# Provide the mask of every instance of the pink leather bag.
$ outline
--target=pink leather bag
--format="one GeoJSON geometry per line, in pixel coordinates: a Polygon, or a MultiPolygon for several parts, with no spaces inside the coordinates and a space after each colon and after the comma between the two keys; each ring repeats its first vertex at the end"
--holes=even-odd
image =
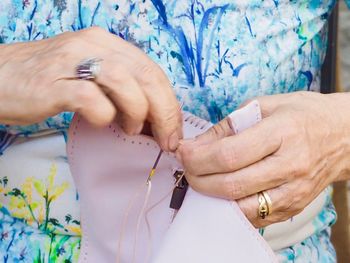
{"type": "MultiPolygon", "coordinates": [[[[114,123],[103,129],[94,128],[79,116],[75,116],[69,131],[69,139],[67,149],[70,166],[81,200],[82,247],[79,262],[158,262],[162,263],[183,262],[199,263],[212,262],[274,262],[275,258],[271,249],[245,217],[235,202],[204,196],[189,188],[180,210],[174,219],[174,211],[169,207],[172,191],[175,182],[174,173],[183,168],[172,153],[163,153],[152,181],[152,189],[145,215],[141,217],[139,232],[136,233],[138,217],[143,204],[146,192],[146,179],[160,149],[152,138],[144,135],[128,136],[114,123]],[[147,228],[146,214],[149,224],[147,228]]],[[[237,133],[257,123],[261,118],[259,104],[255,101],[231,114],[232,126],[237,133]]],[[[188,113],[184,113],[184,138],[192,138],[207,130],[211,124],[188,113]]]]}

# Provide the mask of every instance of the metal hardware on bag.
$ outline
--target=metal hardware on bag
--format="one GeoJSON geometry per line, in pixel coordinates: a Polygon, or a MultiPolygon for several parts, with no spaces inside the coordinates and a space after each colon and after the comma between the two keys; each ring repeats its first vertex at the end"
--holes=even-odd
{"type": "Polygon", "coordinates": [[[179,210],[180,209],[185,197],[188,187],[188,183],[185,177],[184,176],[184,171],[181,171],[177,170],[176,172],[175,170],[174,176],[177,183],[173,191],[170,203],[170,208],[177,210],[179,210]]]}

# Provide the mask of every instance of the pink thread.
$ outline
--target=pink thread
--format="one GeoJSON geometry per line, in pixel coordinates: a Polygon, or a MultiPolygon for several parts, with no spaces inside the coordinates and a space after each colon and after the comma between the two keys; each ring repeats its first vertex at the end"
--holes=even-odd
{"type": "Polygon", "coordinates": [[[137,222],[135,235],[134,240],[133,254],[133,258],[132,262],[135,262],[136,254],[136,249],[138,241],[139,233],[141,222],[141,220],[145,212],[151,192],[152,188],[152,184],[151,181],[148,181],[147,184],[147,191],[145,197],[145,199],[139,214],[138,217],[137,222]]]}
{"type": "Polygon", "coordinates": [[[126,228],[127,222],[132,208],[138,198],[142,192],[142,190],[144,187],[145,186],[143,182],[135,193],[133,197],[130,200],[124,214],[122,223],[120,233],[118,244],[118,250],[116,262],[119,263],[121,262],[121,257],[122,246],[122,242],[124,238],[124,231],[126,228]]]}
{"type": "MultiPolygon", "coordinates": [[[[146,262],[149,262],[152,250],[152,236],[151,227],[150,223],[148,219],[148,215],[151,211],[152,210],[169,197],[169,196],[174,190],[178,185],[180,181],[181,181],[185,174],[185,172],[183,172],[183,174],[176,180],[175,184],[169,192],[159,200],[156,202],[145,211],[145,220],[147,228],[149,242],[148,243],[148,249],[147,258],[146,262]]],[[[174,211],[174,215],[173,215],[172,220],[172,222],[176,214],[176,211],[174,211]]]]}

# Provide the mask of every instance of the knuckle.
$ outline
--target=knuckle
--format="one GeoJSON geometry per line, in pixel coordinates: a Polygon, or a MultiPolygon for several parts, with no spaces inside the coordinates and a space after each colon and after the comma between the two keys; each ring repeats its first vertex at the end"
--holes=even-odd
{"type": "Polygon", "coordinates": [[[224,169],[228,171],[233,171],[237,163],[238,157],[237,151],[232,147],[223,145],[219,150],[218,159],[222,164],[224,169]]]}
{"type": "MultiPolygon", "coordinates": [[[[220,138],[225,136],[225,131],[226,131],[225,127],[225,123],[223,122],[219,122],[218,124],[213,126],[211,129],[212,134],[217,138],[220,138]]],[[[226,119],[226,123],[230,120],[226,119]]]]}
{"type": "Polygon", "coordinates": [[[164,78],[164,74],[163,72],[158,66],[151,62],[149,62],[139,67],[139,71],[140,75],[139,76],[139,80],[142,86],[151,87],[155,84],[161,82],[164,78]]]}
{"type": "Polygon", "coordinates": [[[303,161],[299,162],[297,162],[293,161],[290,165],[288,169],[287,175],[289,180],[294,180],[301,177],[302,176],[306,173],[307,167],[303,161]]]}
{"type": "Polygon", "coordinates": [[[302,162],[299,163],[299,173],[300,175],[304,175],[308,174],[309,170],[310,170],[310,166],[309,162],[305,157],[302,162]]]}
{"type": "Polygon", "coordinates": [[[86,83],[82,83],[86,81],[82,81],[81,87],[79,89],[75,89],[75,95],[74,93],[75,101],[76,101],[82,102],[80,103],[84,105],[87,104],[92,104],[94,101],[96,97],[96,92],[86,83]]]}
{"type": "Polygon", "coordinates": [[[170,107],[165,107],[161,113],[159,113],[159,116],[154,116],[156,122],[158,122],[158,125],[162,125],[164,127],[169,127],[176,128],[172,126],[176,125],[177,126],[180,122],[181,124],[181,115],[180,111],[176,108],[170,107]]]}
{"type": "MultiPolygon", "coordinates": [[[[266,171],[264,174],[264,176],[271,177],[271,181],[275,183],[277,185],[281,185],[288,181],[290,179],[289,174],[286,170],[281,169],[280,171],[275,169],[271,170],[273,171],[266,171]]],[[[264,162],[263,160],[262,162],[264,162]]]]}
{"type": "Polygon", "coordinates": [[[101,27],[97,26],[93,26],[91,27],[90,27],[84,30],[84,33],[89,34],[96,36],[102,35],[107,33],[107,31],[101,27]]]}
{"type": "Polygon", "coordinates": [[[152,119],[152,124],[153,122],[156,126],[164,128],[168,131],[173,131],[177,129],[181,126],[182,122],[182,115],[180,109],[180,107],[178,107],[178,103],[174,99],[174,103],[170,103],[161,105],[161,108],[158,104],[156,108],[155,105],[150,104],[149,107],[149,113],[152,119]]]}
{"type": "Polygon", "coordinates": [[[182,145],[180,151],[181,157],[184,167],[186,171],[186,174],[189,174],[191,178],[191,176],[195,175],[195,169],[192,164],[193,162],[193,157],[195,156],[194,151],[194,149],[185,145],[182,145]]]}
{"type": "Polygon", "coordinates": [[[62,49],[64,53],[69,53],[77,51],[75,50],[80,50],[84,48],[85,42],[82,38],[79,37],[79,35],[71,35],[70,37],[63,40],[61,44],[61,49],[62,49]]]}
{"type": "Polygon", "coordinates": [[[244,190],[243,186],[239,181],[233,180],[233,176],[227,175],[225,175],[224,184],[223,194],[232,200],[236,200],[241,198],[244,197],[244,190]]]}
{"type": "Polygon", "coordinates": [[[289,180],[293,180],[299,177],[300,173],[299,168],[294,166],[290,166],[288,173],[287,173],[289,180]]]}
{"type": "Polygon", "coordinates": [[[289,190],[285,187],[279,187],[278,192],[278,196],[282,196],[286,198],[281,198],[274,200],[271,201],[274,203],[276,203],[276,210],[281,211],[286,211],[290,210],[291,206],[292,208],[294,204],[294,195],[291,195],[289,190]]]}
{"type": "Polygon", "coordinates": [[[118,84],[121,86],[135,85],[134,80],[130,75],[130,73],[123,66],[116,63],[111,63],[107,61],[103,61],[103,68],[110,69],[108,70],[104,70],[100,73],[104,74],[104,77],[108,83],[118,84]]]}
{"type": "Polygon", "coordinates": [[[307,174],[309,170],[309,165],[307,160],[303,159],[299,162],[291,162],[295,164],[291,164],[287,173],[287,176],[289,180],[293,180],[301,177],[307,174]]]}

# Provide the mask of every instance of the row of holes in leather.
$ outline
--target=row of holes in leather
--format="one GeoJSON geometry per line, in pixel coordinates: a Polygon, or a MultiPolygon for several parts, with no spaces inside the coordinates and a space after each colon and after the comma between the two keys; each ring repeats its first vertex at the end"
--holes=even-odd
{"type": "MultiPolygon", "coordinates": [[[[70,164],[72,167],[72,172],[76,171],[75,170],[75,164],[74,151],[78,149],[79,147],[77,144],[76,137],[79,131],[78,130],[79,125],[81,121],[80,116],[79,116],[76,123],[73,128],[71,142],[69,150],[70,156],[70,164]]],[[[81,261],[83,262],[87,262],[88,258],[89,236],[83,229],[84,222],[86,222],[86,218],[85,213],[81,212],[81,218],[82,228],[84,235],[82,238],[81,257],[82,255],[81,261]]],[[[115,128],[114,129],[112,125],[108,125],[110,126],[108,127],[111,132],[116,133],[117,138],[122,138],[120,139],[124,142],[131,142],[129,143],[134,144],[137,142],[134,140],[132,140],[119,134],[115,128]]],[[[152,143],[154,148],[159,148],[157,144],[153,141],[149,142],[144,143],[146,144],[148,146],[152,146],[152,143]]],[[[169,212],[169,225],[171,224],[173,216],[172,212],[169,212]]],[[[82,211],[86,210],[84,208],[85,204],[82,199],[82,202],[80,202],[81,207],[81,211],[82,211]]],[[[138,144],[142,146],[143,142],[139,141],[138,140],[138,144]]],[[[168,153],[164,153],[168,155],[170,154],[168,153]]]]}
{"type": "MultiPolygon", "coordinates": [[[[187,116],[184,120],[185,122],[189,122],[190,120],[190,125],[192,125],[195,127],[199,127],[199,129],[204,129],[208,124],[209,123],[204,120],[200,119],[193,115],[189,115],[191,116],[187,116]],[[198,126],[202,123],[201,127],[198,126]],[[195,125],[192,124],[196,123],[195,124],[195,125]]],[[[141,145],[145,143],[144,142],[139,140],[132,139],[122,135],[111,125],[109,125],[109,129],[110,129],[115,133],[117,138],[121,138],[121,140],[125,142],[129,142],[132,144],[137,144],[141,145]]],[[[151,142],[146,139],[147,141],[145,144],[148,146],[152,146],[155,148],[159,148],[159,146],[153,141],[151,142]]],[[[76,134],[76,130],[73,131],[73,136],[77,135],[76,134]]],[[[80,116],[79,119],[77,121],[78,124],[80,121],[80,116]]]]}
{"type": "MultiPolygon", "coordinates": [[[[74,124],[74,128],[73,128],[71,141],[69,149],[69,154],[70,158],[69,162],[73,173],[77,172],[76,171],[74,154],[74,150],[75,150],[80,147],[77,145],[76,136],[78,132],[78,128],[80,121],[81,123],[81,118],[79,115],[77,118],[76,124],[74,124]]],[[[81,249],[79,257],[79,262],[87,262],[89,237],[87,234],[84,234],[84,237],[82,238],[81,249]]],[[[80,214],[81,218],[81,227],[83,230],[84,226],[85,218],[85,214],[81,212],[80,214]]],[[[85,203],[81,202],[80,201],[81,211],[85,210],[84,209],[85,203]]],[[[81,231],[84,232],[86,231],[81,231]]]]}
{"type": "MultiPolygon", "coordinates": [[[[248,231],[258,242],[262,248],[267,254],[272,259],[274,259],[273,255],[271,255],[271,254],[265,243],[262,239],[262,237],[257,236],[256,232],[251,225],[247,223],[247,219],[242,217],[241,212],[242,211],[237,211],[238,214],[243,223],[246,227],[248,231]]],[[[77,133],[78,127],[79,122],[80,124],[80,116],[77,120],[77,124],[74,126],[73,135],[70,152],[71,160],[71,164],[74,171],[74,156],[73,149],[75,148],[76,144],[75,137],[77,133]]],[[[83,260],[87,262],[88,251],[87,253],[88,243],[88,238],[89,238],[87,234],[85,234],[83,238],[84,242],[83,242],[82,246],[86,247],[85,252],[82,248],[83,256],[84,256],[83,260]]],[[[111,124],[109,127],[112,131],[114,133],[116,133],[116,129],[114,129],[111,124]]],[[[125,142],[129,141],[128,140],[125,136],[121,139],[125,142]]],[[[81,214],[82,220],[82,222],[85,221],[84,217],[85,217],[83,213],[81,214]]],[[[135,140],[130,140],[131,144],[135,144],[135,140]]],[[[145,145],[149,146],[152,144],[148,141],[145,145]]],[[[117,135],[118,138],[121,137],[119,133],[117,135]]],[[[141,145],[142,143],[141,141],[137,142],[141,145]]],[[[186,122],[189,119],[185,119],[186,122]]],[[[157,148],[157,145],[153,147],[157,148]]],[[[234,205],[232,209],[235,209],[234,205]]]]}

